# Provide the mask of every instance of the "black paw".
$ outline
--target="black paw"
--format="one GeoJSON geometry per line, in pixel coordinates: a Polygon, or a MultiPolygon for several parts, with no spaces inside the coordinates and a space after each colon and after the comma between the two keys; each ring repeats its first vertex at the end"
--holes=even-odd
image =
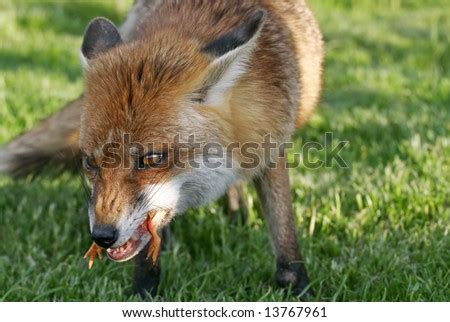
{"type": "Polygon", "coordinates": [[[293,295],[299,297],[302,301],[306,301],[310,300],[313,296],[313,294],[309,284],[309,279],[305,267],[303,263],[299,261],[295,262],[287,263],[278,263],[277,268],[276,277],[276,281],[279,287],[286,289],[290,289],[293,295]]]}

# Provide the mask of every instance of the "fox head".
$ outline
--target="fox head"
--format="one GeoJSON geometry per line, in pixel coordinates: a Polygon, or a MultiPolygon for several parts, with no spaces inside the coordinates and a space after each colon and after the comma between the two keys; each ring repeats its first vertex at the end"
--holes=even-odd
{"type": "Polygon", "coordinates": [[[104,248],[124,250],[115,254],[114,260],[128,260],[139,252],[146,244],[149,238],[141,229],[148,213],[157,210],[158,215],[153,219],[153,224],[160,228],[169,222],[174,216],[190,207],[201,205],[222,194],[226,188],[239,178],[239,172],[224,159],[228,156],[213,149],[199,149],[195,146],[214,142],[226,147],[232,140],[231,125],[233,121],[227,113],[231,93],[245,73],[265,21],[265,11],[256,11],[249,15],[238,24],[207,43],[201,43],[198,39],[173,30],[156,31],[142,39],[124,43],[117,28],[106,18],[96,18],[87,26],[81,50],[85,66],[85,93],[81,124],[80,145],[82,150],[84,170],[92,186],[89,213],[91,232],[95,242],[104,248]]]}

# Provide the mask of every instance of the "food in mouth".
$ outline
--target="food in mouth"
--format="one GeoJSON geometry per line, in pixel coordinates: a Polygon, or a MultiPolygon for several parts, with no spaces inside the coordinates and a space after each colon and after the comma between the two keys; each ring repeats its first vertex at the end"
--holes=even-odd
{"type": "Polygon", "coordinates": [[[161,246],[161,239],[158,234],[156,227],[152,222],[153,216],[152,217],[149,213],[148,221],[147,219],[146,222],[147,229],[151,237],[150,243],[147,254],[147,259],[151,258],[151,259],[154,265],[155,264],[159,256],[159,254],[161,246]]]}
{"type": "Polygon", "coordinates": [[[89,249],[85,254],[83,258],[86,259],[88,258],[88,267],[90,271],[92,268],[96,257],[98,256],[101,261],[102,257],[102,248],[97,245],[98,244],[93,243],[89,249]]]}
{"type": "MultiPolygon", "coordinates": [[[[156,227],[152,222],[153,219],[157,212],[150,212],[147,216],[146,220],[139,226],[128,241],[120,247],[106,249],[108,257],[114,261],[121,262],[125,261],[135,256],[142,248],[140,248],[143,243],[146,242],[146,238],[150,237],[150,243],[147,254],[147,259],[150,258],[154,264],[158,259],[161,246],[161,239],[158,234],[156,227]]],[[[99,246],[94,242],[85,254],[83,258],[88,260],[88,266],[89,270],[92,269],[94,262],[97,256],[101,261],[102,257],[103,248],[99,246]]]]}

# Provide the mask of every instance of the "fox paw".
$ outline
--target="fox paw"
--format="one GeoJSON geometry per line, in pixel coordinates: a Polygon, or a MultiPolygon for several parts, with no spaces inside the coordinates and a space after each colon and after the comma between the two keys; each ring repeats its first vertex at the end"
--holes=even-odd
{"type": "Polygon", "coordinates": [[[305,268],[303,263],[299,261],[285,264],[278,264],[277,267],[276,277],[276,281],[279,287],[286,289],[290,289],[293,295],[300,298],[302,301],[306,301],[310,299],[313,295],[312,291],[309,286],[309,279],[305,268]]]}

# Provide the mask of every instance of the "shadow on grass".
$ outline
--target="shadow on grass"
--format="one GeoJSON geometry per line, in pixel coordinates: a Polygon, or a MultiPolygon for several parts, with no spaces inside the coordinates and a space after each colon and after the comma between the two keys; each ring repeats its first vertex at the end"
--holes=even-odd
{"type": "Polygon", "coordinates": [[[105,5],[105,2],[98,1],[53,1],[31,2],[20,2],[18,6],[19,12],[17,19],[18,24],[22,27],[35,30],[38,29],[50,29],[58,33],[65,33],[73,35],[81,36],[88,22],[95,17],[100,16],[106,17],[115,23],[120,24],[124,18],[123,14],[114,9],[111,5],[105,5]],[[35,10],[41,13],[38,18],[28,12],[35,10]]]}
{"type": "MultiPolygon", "coordinates": [[[[349,142],[339,154],[349,166],[355,161],[367,168],[383,168],[397,157],[402,157],[401,141],[410,140],[414,134],[409,127],[400,120],[390,119],[388,115],[384,115],[386,109],[397,108],[399,104],[396,98],[361,88],[354,87],[333,93],[329,92],[324,99],[325,105],[322,112],[325,116],[325,120],[313,126],[308,126],[295,133],[293,141],[301,141],[303,145],[309,142],[317,142],[332,149],[330,142],[325,142],[325,133],[332,132],[334,141],[333,146],[342,141],[349,142]],[[380,118],[368,118],[367,113],[381,114],[380,118]],[[372,106],[373,102],[377,102],[377,106],[372,106]]],[[[325,150],[318,152],[321,161],[325,160],[325,150]]],[[[338,170],[339,175],[344,175],[346,169],[338,170]]]]}
{"type": "MultiPolygon", "coordinates": [[[[45,2],[19,2],[17,5],[17,23],[20,27],[35,33],[40,31],[43,32],[51,30],[57,33],[73,35],[81,37],[88,22],[93,18],[97,16],[105,16],[114,21],[119,22],[124,18],[122,14],[106,4],[99,1],[49,1],[45,2]]],[[[0,70],[9,71],[15,71],[19,68],[25,68],[29,70],[44,71],[48,71],[66,75],[70,81],[74,81],[81,76],[81,67],[78,60],[78,56],[70,48],[56,47],[52,47],[41,50],[32,47],[27,51],[2,49],[0,52],[0,70]]]]}
{"type": "MultiPolygon", "coordinates": [[[[410,159],[409,152],[404,149],[405,141],[410,141],[413,136],[419,135],[423,142],[433,143],[435,136],[446,136],[443,118],[449,117],[447,112],[450,97],[434,84],[434,77],[443,76],[448,64],[447,50],[440,45],[430,46],[429,29],[425,26],[408,32],[400,26],[396,26],[394,21],[387,21],[403,40],[396,44],[390,39],[374,39],[363,33],[346,33],[339,30],[327,30],[326,37],[332,44],[327,55],[325,71],[325,86],[322,99],[322,106],[317,110],[322,116],[320,121],[297,132],[293,139],[304,142],[315,141],[322,143],[325,132],[333,132],[335,139],[350,141],[350,148],[344,152],[346,161],[357,160],[363,167],[383,168],[396,158],[410,159]],[[385,85],[377,86],[377,73],[386,73],[386,69],[393,76],[396,90],[387,90],[385,85]],[[344,53],[354,50],[366,53],[363,59],[355,65],[344,53]],[[364,83],[359,75],[363,73],[374,75],[368,83],[364,83]],[[440,66],[437,76],[426,73],[436,66],[440,66]],[[358,72],[354,71],[356,65],[358,72]]],[[[385,81],[381,75],[379,81],[385,81]]]]}
{"type": "Polygon", "coordinates": [[[2,49],[0,52],[0,70],[5,71],[17,71],[18,68],[23,68],[33,72],[45,71],[66,76],[69,81],[74,81],[80,78],[82,69],[78,61],[73,58],[75,57],[71,51],[58,48],[59,49],[54,48],[54,49],[42,51],[33,49],[25,53],[9,50],[2,49]]]}

